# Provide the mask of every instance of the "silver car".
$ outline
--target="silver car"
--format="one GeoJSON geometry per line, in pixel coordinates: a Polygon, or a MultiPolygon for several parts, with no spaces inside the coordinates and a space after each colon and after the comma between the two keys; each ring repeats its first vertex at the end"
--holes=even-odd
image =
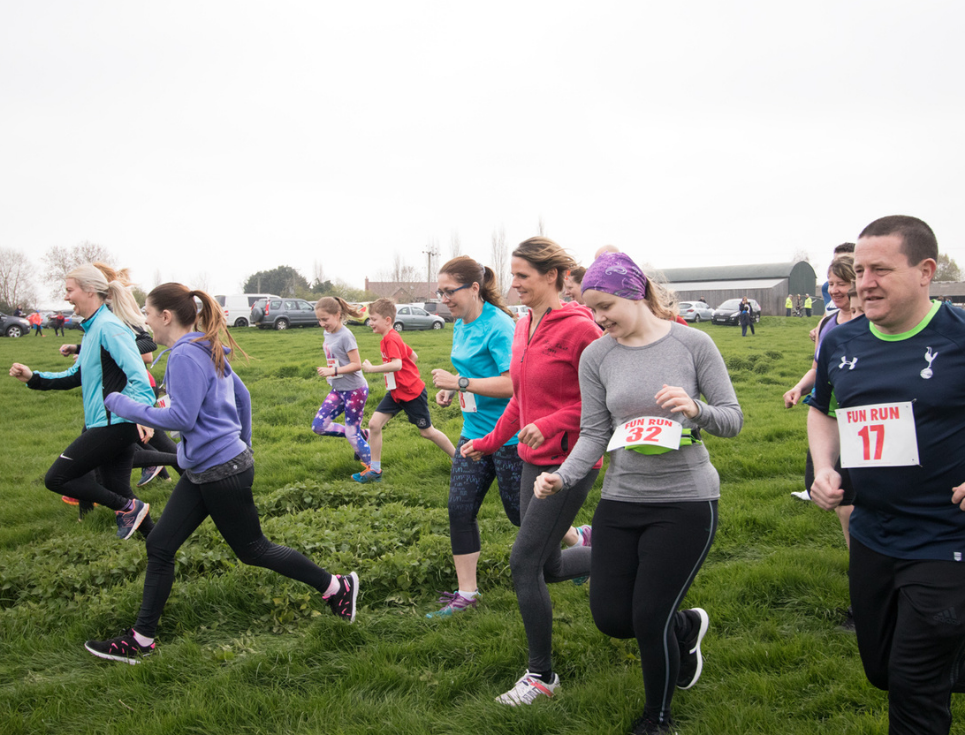
{"type": "Polygon", "coordinates": [[[406,330],[443,329],[446,321],[441,317],[437,315],[430,314],[425,310],[420,307],[413,305],[402,305],[397,307],[395,320],[393,324],[394,328],[399,332],[406,330]]]}
{"type": "Polygon", "coordinates": [[[700,301],[683,301],[678,304],[680,316],[686,321],[691,322],[711,321],[713,318],[713,309],[707,304],[700,301]]]}

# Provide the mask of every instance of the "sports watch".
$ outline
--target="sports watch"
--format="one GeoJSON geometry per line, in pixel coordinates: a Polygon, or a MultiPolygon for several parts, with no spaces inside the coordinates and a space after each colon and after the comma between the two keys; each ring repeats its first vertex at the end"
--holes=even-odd
{"type": "Polygon", "coordinates": [[[464,392],[468,390],[469,384],[470,379],[468,377],[460,376],[458,379],[458,388],[460,392],[464,392]]]}

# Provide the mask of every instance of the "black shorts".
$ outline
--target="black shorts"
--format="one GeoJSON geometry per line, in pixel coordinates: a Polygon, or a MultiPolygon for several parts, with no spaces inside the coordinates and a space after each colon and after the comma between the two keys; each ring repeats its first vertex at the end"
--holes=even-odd
{"type": "Polygon", "coordinates": [[[432,426],[429,410],[427,395],[427,390],[424,388],[419,396],[409,401],[396,401],[392,396],[391,392],[386,392],[375,411],[393,416],[399,412],[404,411],[410,423],[420,429],[426,429],[432,426]]]}
{"type": "MultiPolygon", "coordinates": [[[[844,493],[840,506],[850,506],[854,504],[856,493],[851,482],[848,470],[841,468],[840,459],[836,462],[834,469],[841,475],[841,487],[844,493]]],[[[809,491],[815,480],[815,475],[812,456],[809,449],[806,456],[805,481],[806,489],[809,491]]]]}

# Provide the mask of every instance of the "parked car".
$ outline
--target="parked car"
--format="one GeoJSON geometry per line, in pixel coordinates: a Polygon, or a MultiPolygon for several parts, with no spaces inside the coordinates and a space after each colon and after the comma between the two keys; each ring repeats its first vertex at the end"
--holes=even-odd
{"type": "Polygon", "coordinates": [[[261,299],[282,298],[273,294],[234,294],[230,295],[214,295],[216,300],[223,308],[228,326],[241,327],[250,326],[250,313],[256,302],[261,299]]]}
{"type": "Polygon", "coordinates": [[[512,305],[508,306],[509,310],[513,313],[514,317],[517,321],[531,311],[528,306],[523,305],[519,305],[512,305]]]}
{"type": "Polygon", "coordinates": [[[318,321],[314,309],[314,304],[303,299],[271,297],[257,300],[250,311],[250,324],[263,329],[269,329],[284,330],[290,327],[319,327],[318,321]]]}
{"type": "Polygon", "coordinates": [[[0,312],[0,334],[8,337],[17,338],[29,334],[31,327],[27,319],[21,317],[17,317],[0,312]]]}
{"type": "Polygon", "coordinates": [[[401,305],[397,307],[396,318],[393,327],[400,332],[406,330],[435,329],[443,329],[445,325],[445,321],[441,316],[430,314],[424,309],[418,306],[412,305],[401,305]]]}
{"type": "MultiPolygon", "coordinates": [[[[728,299],[713,311],[713,324],[739,325],[739,310],[741,299],[728,299]]],[[[758,302],[753,299],[748,299],[751,306],[751,314],[754,322],[760,322],[761,308],[758,302]]]]}
{"type": "Polygon", "coordinates": [[[709,305],[704,302],[698,301],[685,301],[678,304],[679,311],[681,316],[685,321],[698,323],[701,321],[709,321],[713,319],[714,310],[709,305]]]}
{"type": "Polygon", "coordinates": [[[454,318],[447,304],[443,302],[426,302],[421,305],[424,310],[431,314],[438,315],[448,322],[453,322],[454,318]]]}

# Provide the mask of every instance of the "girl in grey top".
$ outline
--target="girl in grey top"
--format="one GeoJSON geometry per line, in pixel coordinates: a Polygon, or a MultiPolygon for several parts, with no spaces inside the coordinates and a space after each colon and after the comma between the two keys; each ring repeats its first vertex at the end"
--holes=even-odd
{"type": "Polygon", "coordinates": [[[333,388],[320,407],[312,423],[312,431],[322,436],[344,436],[352,446],[356,456],[367,470],[371,462],[371,451],[361,427],[365,403],[368,395],[368,384],[361,372],[361,361],[355,337],[342,323],[347,317],[358,318],[362,315],[340,297],[326,297],[318,300],[315,307],[316,315],[325,332],[324,341],[326,365],[318,367],[317,373],[328,381],[333,388]],[[335,418],[344,412],[344,425],[335,423],[335,418]]]}
{"type": "Polygon", "coordinates": [[[583,297],[606,334],[584,351],[579,365],[582,406],[580,438],[572,453],[555,473],[543,473],[535,480],[535,498],[547,498],[576,482],[607,448],[614,436],[645,443],[634,448],[616,447],[611,454],[600,503],[594,515],[590,601],[594,621],[602,632],[618,638],[636,638],[640,647],[646,702],[643,714],[634,726],[633,733],[672,733],[671,704],[675,686],[686,690],[695,684],[702,670],[700,644],[710,623],[704,609],[676,610],[709,551],[716,530],[719,478],[700,439],[701,432],[735,437],[744,419],[720,353],[707,334],[672,322],[672,311],[636,264],[623,253],[605,253],[589,268],[582,283],[583,297]],[[676,449],[647,443],[679,422],[683,433],[676,449]],[[617,429],[633,419],[641,419],[638,431],[617,429]]]}

